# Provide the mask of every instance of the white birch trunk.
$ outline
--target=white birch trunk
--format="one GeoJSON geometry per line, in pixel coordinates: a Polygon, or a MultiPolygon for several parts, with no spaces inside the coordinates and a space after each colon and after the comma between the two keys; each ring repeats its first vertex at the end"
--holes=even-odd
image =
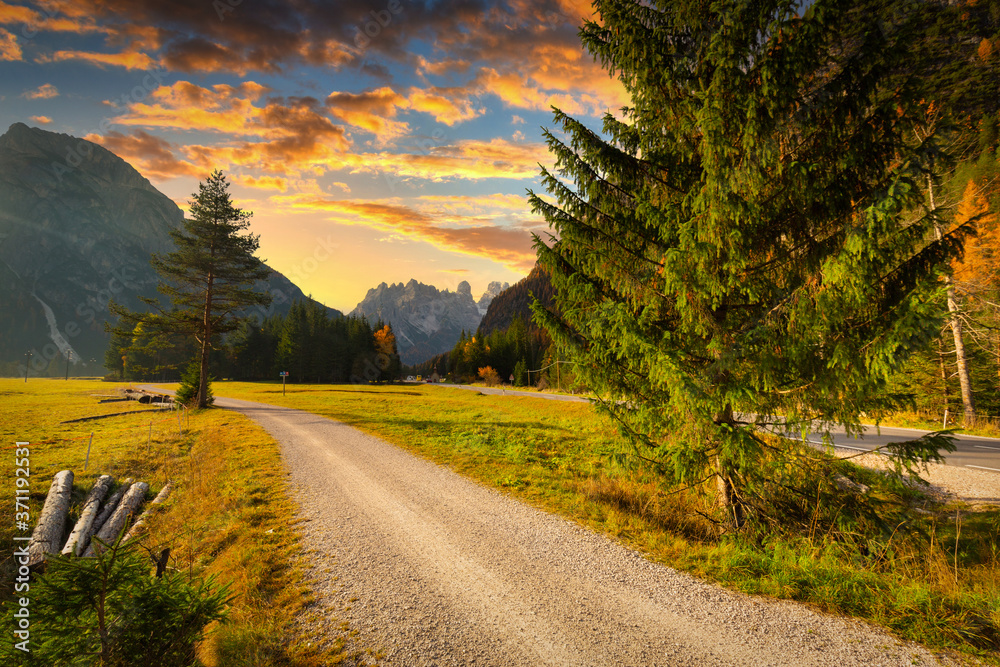
{"type": "MultiPolygon", "coordinates": [[[[953,278],[949,272],[944,277],[946,288],[946,297],[949,314],[948,321],[953,333],[956,349],[956,362],[963,404],[965,423],[965,427],[972,427],[975,417],[975,407],[962,332],[962,322],[960,316],[960,307],[956,297],[953,278]]],[[[934,184],[929,174],[927,178],[930,207],[931,211],[935,211],[934,184]]],[[[935,222],[934,227],[937,240],[941,240],[944,235],[939,224],[935,222]]]]}

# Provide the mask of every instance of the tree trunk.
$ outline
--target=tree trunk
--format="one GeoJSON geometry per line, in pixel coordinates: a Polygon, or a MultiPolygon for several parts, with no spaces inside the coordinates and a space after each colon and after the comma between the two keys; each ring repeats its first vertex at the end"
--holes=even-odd
{"type": "Polygon", "coordinates": [[[87,546],[96,519],[98,515],[101,502],[107,494],[113,484],[113,479],[108,475],[101,475],[96,481],[85,502],[79,518],[61,552],[64,555],[72,554],[78,557],[87,546]]]}
{"type": "MultiPolygon", "coordinates": [[[[956,299],[953,280],[951,274],[945,274],[946,296],[949,315],[948,321],[953,333],[956,349],[956,360],[964,411],[965,423],[967,427],[972,425],[975,417],[975,408],[962,333],[962,324],[959,314],[960,309],[956,299]]],[[[928,186],[930,207],[931,211],[935,212],[934,186],[933,181],[929,174],[927,178],[928,186]]],[[[941,241],[943,233],[939,223],[935,222],[934,226],[937,240],[941,241]]]]}
{"type": "Polygon", "coordinates": [[[214,277],[210,272],[207,283],[205,302],[203,314],[202,334],[203,334],[201,350],[199,387],[196,399],[196,405],[199,409],[208,407],[208,372],[212,330],[211,312],[214,277]]]}
{"type": "Polygon", "coordinates": [[[69,470],[64,470],[57,473],[53,479],[38,522],[30,540],[28,549],[29,557],[28,566],[33,566],[41,562],[51,553],[58,553],[62,545],[62,541],[65,531],[73,482],[73,473],[69,470]]]}
{"type": "MultiPolygon", "coordinates": [[[[745,511],[732,482],[732,475],[734,471],[724,464],[720,455],[716,455],[715,460],[717,474],[716,479],[718,495],[717,503],[724,516],[724,525],[728,531],[734,531],[740,529],[745,524],[745,511]]],[[[717,414],[715,420],[715,424],[734,424],[734,418],[731,404],[727,404],[723,410],[717,414]]]]}
{"type": "Polygon", "coordinates": [[[943,413],[947,415],[950,405],[946,366],[943,348],[943,342],[940,335],[937,340],[938,346],[938,355],[940,375],[942,383],[942,405],[943,413]]]}
{"type": "Polygon", "coordinates": [[[962,323],[959,317],[959,308],[955,300],[954,289],[951,285],[951,279],[948,275],[947,303],[950,315],[949,322],[953,332],[956,350],[956,360],[964,411],[965,427],[972,427],[975,417],[975,408],[962,332],[962,323]]]}
{"type": "Polygon", "coordinates": [[[90,545],[85,553],[88,557],[94,555],[99,550],[103,551],[104,547],[98,544],[98,540],[105,544],[113,544],[131,517],[133,517],[144,499],[149,487],[145,482],[140,482],[131,486],[114,513],[92,540],[90,545]]]}
{"type": "Polygon", "coordinates": [[[121,486],[109,499],[95,521],[91,528],[91,535],[99,533],[107,521],[116,510],[122,498],[132,484],[133,478],[128,478],[123,481],[121,486]]]}

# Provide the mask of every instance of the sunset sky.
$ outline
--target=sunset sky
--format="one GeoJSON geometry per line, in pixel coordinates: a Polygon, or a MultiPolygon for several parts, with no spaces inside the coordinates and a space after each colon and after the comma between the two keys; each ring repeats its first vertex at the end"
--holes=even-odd
{"type": "Polygon", "coordinates": [[[120,155],[183,207],[210,170],[221,167],[231,177],[236,204],[254,212],[252,230],[261,236],[261,256],[319,301],[348,312],[378,283],[416,280],[452,290],[468,279],[477,298],[491,280],[515,282],[535,264],[530,232],[548,229],[526,206],[525,189],[539,189],[538,164],[552,164],[540,128],[551,125],[552,104],[598,128],[603,114],[627,103],[623,90],[580,45],[577,29],[590,11],[589,0],[439,0],[379,0],[348,2],[249,0],[58,0],[17,4],[0,0],[0,133],[15,122],[84,137],[120,155]]]}

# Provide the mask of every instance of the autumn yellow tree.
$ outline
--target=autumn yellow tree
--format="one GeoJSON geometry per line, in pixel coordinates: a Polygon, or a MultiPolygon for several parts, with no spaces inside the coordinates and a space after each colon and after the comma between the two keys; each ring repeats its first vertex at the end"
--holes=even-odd
{"type": "Polygon", "coordinates": [[[981,183],[971,179],[967,184],[956,214],[956,221],[960,224],[972,221],[977,234],[966,242],[964,258],[954,265],[953,275],[956,294],[962,305],[961,316],[965,323],[971,342],[987,352],[993,361],[995,384],[993,389],[1000,390],[1000,226],[996,212],[991,209],[988,195],[996,188],[996,181],[981,183]]]}
{"type": "Polygon", "coordinates": [[[500,383],[500,378],[498,372],[490,366],[486,366],[478,369],[478,375],[488,387],[493,387],[500,383]]]}
{"type": "Polygon", "coordinates": [[[376,363],[379,369],[379,381],[393,381],[400,375],[401,363],[397,348],[396,338],[389,324],[383,324],[375,328],[374,338],[376,357],[376,363]]]}

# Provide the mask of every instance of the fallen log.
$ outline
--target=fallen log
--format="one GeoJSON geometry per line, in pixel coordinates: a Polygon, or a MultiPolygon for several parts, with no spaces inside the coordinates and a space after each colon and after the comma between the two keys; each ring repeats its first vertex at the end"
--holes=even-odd
{"type": "Polygon", "coordinates": [[[69,470],[64,470],[57,473],[53,479],[38,522],[30,540],[28,548],[29,558],[28,563],[29,567],[42,562],[48,554],[59,552],[65,532],[73,480],[73,473],[69,470]]]}
{"type": "Polygon", "coordinates": [[[85,501],[79,518],[61,552],[63,556],[70,554],[79,556],[87,546],[95,521],[98,517],[101,502],[107,494],[114,482],[113,478],[108,475],[101,475],[96,481],[85,501]]]}
{"type": "Polygon", "coordinates": [[[104,549],[98,542],[109,544],[114,543],[120,533],[127,524],[130,518],[133,517],[142,503],[149,488],[147,483],[139,482],[132,485],[125,494],[114,513],[102,527],[98,533],[94,535],[84,555],[89,557],[104,549]]]}
{"type": "Polygon", "coordinates": [[[160,491],[154,499],[147,507],[137,521],[133,525],[123,539],[125,541],[136,538],[146,531],[145,523],[156,509],[158,505],[162,504],[168,497],[172,489],[172,482],[168,482],[160,491]]]}
{"type": "Polygon", "coordinates": [[[91,534],[97,534],[101,529],[117,508],[118,504],[133,482],[133,478],[128,478],[123,481],[121,486],[109,499],[95,521],[91,528],[91,534]]]}

